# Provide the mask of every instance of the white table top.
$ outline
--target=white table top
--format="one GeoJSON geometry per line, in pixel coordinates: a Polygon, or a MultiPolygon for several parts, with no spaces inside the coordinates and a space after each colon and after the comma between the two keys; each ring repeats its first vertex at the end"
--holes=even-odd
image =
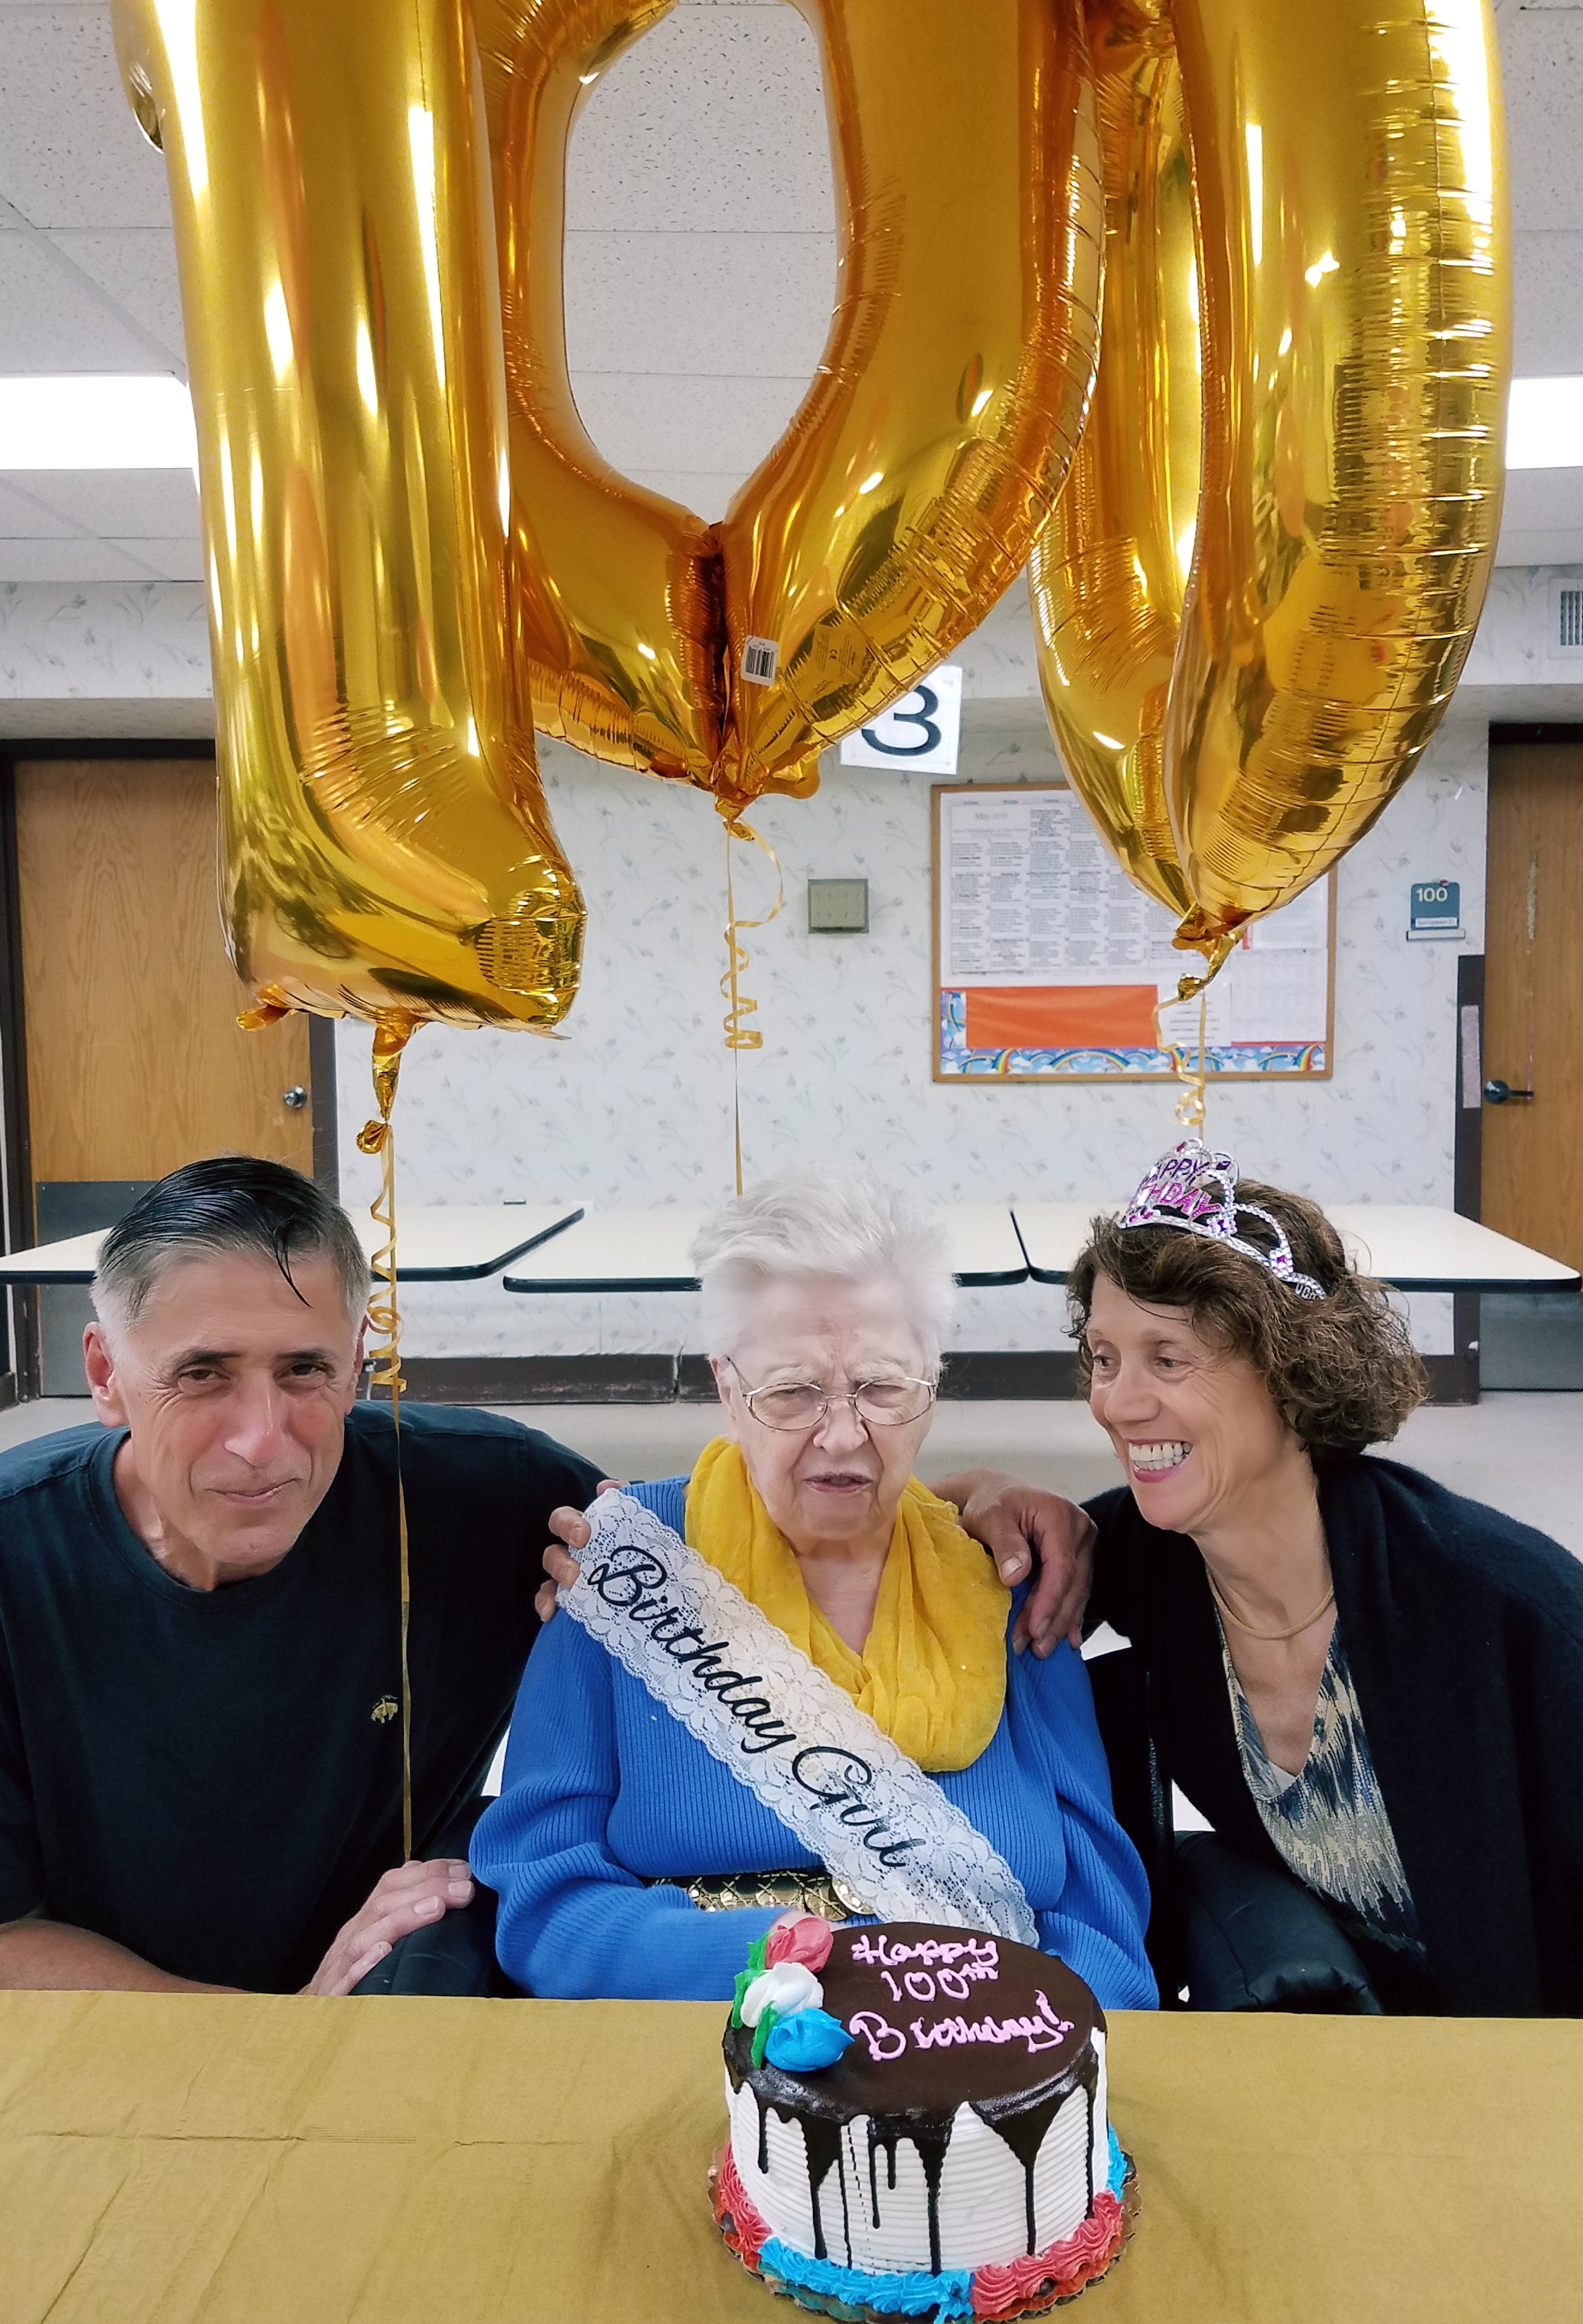
{"type": "MultiPolygon", "coordinates": [[[[693,1240],[708,1213],[691,1209],[660,1209],[652,1211],[589,1213],[535,1255],[529,1267],[517,1268],[504,1277],[507,1291],[527,1293],[604,1293],[686,1291],[698,1288],[688,1253],[693,1240]]],[[[952,1240],[954,1273],[960,1285],[978,1286],[1021,1283],[1028,1269],[1008,1209],[1000,1204],[946,1206],[944,1214],[952,1240]]]]}
{"type": "MultiPolygon", "coordinates": [[[[1578,1271],[1444,1207],[1431,1205],[1326,1204],[1326,1209],[1357,1264],[1380,1279],[1404,1291],[1430,1292],[1525,1290],[1578,1291],[1578,1271]]],[[[1085,1240],[1091,1221],[1100,1204],[1070,1203],[1017,1204],[1013,1213],[1033,1277],[1040,1282],[1063,1284],[1085,1240]]]]}
{"type": "MultiPolygon", "coordinates": [[[[580,1207],[565,1203],[398,1207],[398,1277],[400,1281],[457,1281],[485,1277],[582,1218],[580,1207]]],[[[0,1258],[0,1283],[86,1284],[91,1280],[106,1231],[97,1231],[0,1258]]],[[[365,1213],[354,1212],[353,1221],[366,1252],[372,1257],[383,1233],[365,1213]]]]}

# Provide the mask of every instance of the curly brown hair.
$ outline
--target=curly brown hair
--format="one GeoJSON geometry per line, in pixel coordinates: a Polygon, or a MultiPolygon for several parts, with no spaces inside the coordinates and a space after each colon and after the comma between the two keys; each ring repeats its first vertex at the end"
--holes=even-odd
{"type": "MultiPolygon", "coordinates": [[[[1284,1418],[1315,1462],[1357,1454],[1370,1444],[1388,1441],[1426,1395],[1427,1379],[1403,1319],[1391,1308],[1383,1286],[1351,1268],[1338,1233],[1317,1204],[1294,1194],[1244,1178],[1237,1200],[1268,1211],[1285,1232],[1297,1269],[1321,1284],[1325,1296],[1318,1300],[1294,1293],[1261,1264],[1229,1246],[1170,1226],[1121,1229],[1115,1217],[1099,1216],[1068,1279],[1068,1303],[1085,1384],[1092,1372],[1086,1338],[1096,1278],[1102,1275],[1141,1305],[1187,1310],[1196,1331],[1210,1344],[1247,1357],[1284,1418]]],[[[1274,1235],[1259,1220],[1238,1216],[1238,1232],[1261,1247],[1274,1246],[1274,1235]]]]}

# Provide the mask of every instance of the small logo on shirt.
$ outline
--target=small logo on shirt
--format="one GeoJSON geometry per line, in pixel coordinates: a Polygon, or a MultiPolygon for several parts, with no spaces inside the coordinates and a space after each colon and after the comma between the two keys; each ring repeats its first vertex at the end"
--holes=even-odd
{"type": "Polygon", "coordinates": [[[382,1695],[375,1702],[371,1713],[371,1720],[375,1723],[383,1725],[400,1715],[400,1703],[394,1695],[387,1693],[382,1695]]]}

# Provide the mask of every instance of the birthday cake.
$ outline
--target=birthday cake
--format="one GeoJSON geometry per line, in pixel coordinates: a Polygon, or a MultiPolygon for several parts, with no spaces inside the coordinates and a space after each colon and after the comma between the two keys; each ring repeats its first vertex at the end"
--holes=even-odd
{"type": "Polygon", "coordinates": [[[1005,2319],[1036,2313],[1081,2291],[1116,2258],[1129,2230],[1130,2169],[1107,2122],[1104,2017],[1089,1988],[1058,1960],[999,1937],[908,1923],[839,1928],[812,1918],[778,1925],[750,1953],[723,2041],[731,2137],[712,2177],[716,2219],[732,2251],[772,2289],[836,2317],[1005,2319]]]}

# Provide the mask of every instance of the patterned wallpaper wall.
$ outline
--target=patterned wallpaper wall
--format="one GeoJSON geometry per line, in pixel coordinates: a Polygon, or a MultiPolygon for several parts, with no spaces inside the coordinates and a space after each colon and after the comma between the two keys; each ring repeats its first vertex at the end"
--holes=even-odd
{"type": "MultiPolygon", "coordinates": [[[[543,756],[556,825],[586,890],[591,927],[582,991],[561,1039],[424,1029],[404,1066],[398,1120],[402,1194],[415,1203],[575,1196],[591,1208],[712,1204],[732,1188],[732,1062],[722,1043],[722,833],[703,796],[612,770],[551,744],[543,756]]],[[[787,908],[771,927],[751,936],[744,988],[757,1000],[766,1047],[740,1056],[744,1155],[750,1176],[817,1158],[851,1161],[904,1176],[942,1200],[1118,1199],[1173,1135],[1173,1096],[1162,1085],[940,1086],[930,1080],[930,801],[926,778],[839,769],[828,757],[822,789],[812,800],[765,802],[753,818],[785,870],[787,908]],[[872,930],[863,937],[807,934],[804,881],[851,872],[869,878],[872,930]]],[[[1453,1120],[1455,945],[1405,942],[1409,882],[1435,875],[1461,881],[1469,945],[1481,941],[1486,742],[1483,723],[1448,727],[1402,797],[1342,867],[1339,897],[1335,1078],[1304,1086],[1231,1085],[1211,1093],[1210,1130],[1260,1174],[1337,1201],[1450,1202],[1453,1120]]],[[[662,1351],[690,1345],[693,1301],[678,1297],[528,1300],[495,1284],[408,1288],[407,1345],[414,1355],[662,1351]]],[[[1014,1349],[1051,1347],[1063,1338],[1060,1294],[1033,1285],[963,1295],[955,1344],[1014,1349]]],[[[352,1140],[367,1111],[369,1033],[348,1024],[338,1032],[344,1194],[366,1202],[375,1179],[352,1140]]],[[[1450,1347],[1449,1301],[1421,1301],[1414,1326],[1427,1349],[1450,1347]]],[[[739,874],[739,907],[748,915],[774,890],[768,863],[748,857],[739,874]]]]}

